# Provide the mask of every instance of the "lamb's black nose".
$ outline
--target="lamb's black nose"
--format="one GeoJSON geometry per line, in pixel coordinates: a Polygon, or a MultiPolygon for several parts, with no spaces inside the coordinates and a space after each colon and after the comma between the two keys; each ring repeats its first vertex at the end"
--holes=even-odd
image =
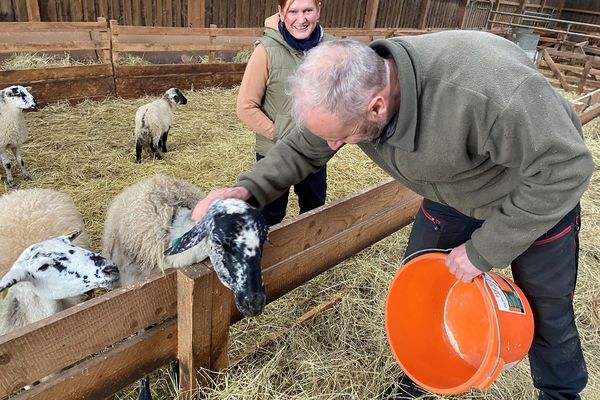
{"type": "Polygon", "coordinates": [[[263,292],[256,293],[248,294],[236,297],[236,305],[239,311],[246,317],[251,317],[259,315],[263,311],[266,304],[266,294],[263,292]]]}

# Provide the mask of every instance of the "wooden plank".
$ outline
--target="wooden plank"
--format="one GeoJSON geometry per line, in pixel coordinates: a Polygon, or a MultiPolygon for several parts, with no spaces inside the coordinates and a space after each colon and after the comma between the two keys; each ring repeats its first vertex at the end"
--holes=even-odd
{"type": "Polygon", "coordinates": [[[390,179],[351,195],[328,206],[324,206],[303,214],[302,218],[286,223],[280,228],[271,230],[269,234],[269,243],[265,244],[262,260],[262,268],[268,268],[282,261],[295,256],[304,250],[317,245],[327,239],[341,232],[350,229],[361,221],[370,220],[383,209],[388,209],[393,207],[407,195],[408,190],[396,181],[390,179]],[[327,220],[327,225],[321,222],[327,220]]]}
{"type": "Polygon", "coordinates": [[[115,346],[109,350],[79,364],[75,367],[53,376],[50,380],[35,386],[31,389],[21,394],[11,398],[11,400],[45,400],[49,399],[58,400],[81,399],[81,400],[106,398],[151,372],[176,359],[177,345],[177,321],[173,319],[155,327],[149,329],[115,346]]]}
{"type": "Polygon", "coordinates": [[[591,69],[592,65],[592,61],[590,58],[585,64],[582,71],[581,75],[581,79],[578,85],[577,90],[579,94],[583,93],[586,81],[587,81],[587,77],[591,69]]]}
{"type": "Polygon", "coordinates": [[[168,64],[156,65],[134,66],[117,65],[115,68],[115,75],[117,78],[134,77],[138,77],[152,79],[161,77],[165,77],[169,78],[181,75],[207,74],[222,73],[243,73],[245,69],[245,64],[231,63],[223,63],[221,64],[168,64]]]}
{"type": "Polygon", "coordinates": [[[234,303],[232,291],[224,286],[219,280],[216,273],[212,273],[212,293],[213,303],[211,309],[211,340],[210,371],[219,371],[228,367],[229,363],[228,351],[229,339],[229,330],[232,312],[239,313],[234,303]]]}
{"type": "Polygon", "coordinates": [[[543,49],[542,52],[542,56],[544,60],[553,73],[560,83],[563,89],[568,91],[572,90],[570,86],[568,85],[563,76],[556,66],[554,62],[550,56],[548,52],[548,49],[543,49]]]}
{"type": "Polygon", "coordinates": [[[582,124],[585,124],[589,122],[595,118],[600,115],[600,104],[596,104],[595,106],[591,107],[580,115],[580,119],[582,124]]]}
{"type": "MultiPolygon", "coordinates": [[[[164,43],[114,43],[113,46],[114,51],[119,52],[158,52],[181,51],[238,51],[243,49],[248,45],[242,44],[224,44],[188,43],[184,44],[164,43]]],[[[0,52],[3,52],[3,47],[0,42],[0,52]]]]}
{"type": "Polygon", "coordinates": [[[379,0],[367,0],[365,19],[363,28],[368,29],[374,29],[376,25],[377,19],[377,15],[379,7],[379,0]]]}
{"type": "Polygon", "coordinates": [[[115,86],[113,77],[90,77],[82,79],[62,80],[37,82],[30,84],[39,106],[41,107],[53,102],[60,101],[66,101],[72,104],[78,103],[87,99],[104,99],[115,95],[115,86]]]}
{"type": "Polygon", "coordinates": [[[36,43],[32,42],[26,43],[0,43],[0,53],[23,52],[38,52],[43,51],[47,52],[56,51],[96,50],[97,49],[109,49],[110,45],[105,41],[66,41],[59,43],[36,43]]]}
{"type": "Polygon", "coordinates": [[[28,19],[29,22],[39,22],[41,21],[40,16],[40,11],[39,7],[38,0],[26,0],[27,11],[28,19]]]}
{"type": "Polygon", "coordinates": [[[430,8],[431,4],[431,0],[426,0],[424,5],[422,14],[421,14],[418,26],[421,29],[425,29],[427,25],[427,21],[430,8]]]}
{"type": "Polygon", "coordinates": [[[328,269],[412,222],[421,202],[422,198],[406,189],[405,193],[399,198],[397,206],[383,211],[369,220],[361,222],[337,235],[309,248],[294,256],[266,269],[263,273],[268,296],[269,303],[294,289],[328,269]],[[307,260],[311,261],[307,265],[307,260]]]}
{"type": "Polygon", "coordinates": [[[67,5],[69,8],[70,21],[75,21],[82,22],[84,13],[83,12],[83,0],[70,0],[70,4],[67,5]]]}
{"type": "Polygon", "coordinates": [[[167,272],[166,276],[157,276],[132,285],[131,289],[121,288],[61,312],[45,320],[39,321],[0,337],[0,350],[3,372],[0,376],[0,398],[5,396],[24,386],[98,352],[135,332],[175,315],[176,309],[176,288],[175,275],[167,272]],[[106,323],[107,316],[111,318],[111,324],[106,323]]]}
{"type": "Polygon", "coordinates": [[[192,393],[197,390],[198,384],[195,372],[200,368],[209,368],[210,364],[212,338],[211,311],[214,306],[212,284],[212,271],[205,262],[177,271],[177,305],[178,347],[177,351],[180,371],[179,382],[181,393],[192,393]]]}
{"type": "Polygon", "coordinates": [[[47,81],[61,79],[85,78],[100,77],[108,77],[112,76],[112,66],[105,64],[92,65],[65,67],[43,68],[24,70],[17,70],[3,71],[0,75],[0,84],[28,83],[39,81],[47,81]]]}
{"type": "MultiPolygon", "coordinates": [[[[215,73],[201,73],[193,75],[179,76],[175,75],[166,77],[164,76],[150,77],[138,77],[116,78],[115,81],[117,96],[125,98],[137,98],[146,95],[157,95],[174,86],[186,90],[217,86],[228,87],[232,87],[240,84],[244,72],[225,73],[217,72],[215,73]]],[[[218,66],[224,64],[212,64],[218,66]]],[[[200,64],[203,65],[212,65],[210,64],[200,64]]]]}
{"type": "Polygon", "coordinates": [[[84,31],[96,29],[106,29],[106,25],[96,22],[5,22],[0,24],[0,32],[35,32],[72,31],[84,31]]]}

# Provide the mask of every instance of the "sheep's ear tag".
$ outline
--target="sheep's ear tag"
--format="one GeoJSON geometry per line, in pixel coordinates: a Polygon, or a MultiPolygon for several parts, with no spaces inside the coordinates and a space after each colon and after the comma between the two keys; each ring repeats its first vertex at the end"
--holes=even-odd
{"type": "Polygon", "coordinates": [[[0,291],[0,300],[4,300],[6,297],[8,293],[8,288],[5,288],[0,291]]]}
{"type": "Polygon", "coordinates": [[[182,252],[196,245],[202,240],[204,236],[202,227],[197,224],[191,229],[180,237],[176,239],[171,242],[171,246],[163,253],[166,255],[174,255],[182,252]]]}

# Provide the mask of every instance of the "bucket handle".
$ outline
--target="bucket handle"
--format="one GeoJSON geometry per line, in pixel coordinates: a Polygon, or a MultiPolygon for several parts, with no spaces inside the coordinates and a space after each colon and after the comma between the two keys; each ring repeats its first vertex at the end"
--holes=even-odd
{"type": "MultiPolygon", "coordinates": [[[[478,389],[483,390],[487,389],[497,378],[502,371],[505,364],[505,362],[501,357],[501,337],[500,324],[497,313],[493,312],[495,318],[497,334],[498,341],[496,362],[494,366],[488,375],[477,387],[478,389]]],[[[495,301],[490,294],[491,288],[489,285],[488,281],[493,279],[488,273],[484,272],[482,275],[483,285],[489,287],[485,291],[491,304],[494,304],[495,301]]]]}
{"type": "Polygon", "coordinates": [[[418,250],[405,257],[401,262],[401,266],[404,266],[403,265],[417,256],[422,254],[425,253],[429,253],[433,252],[444,253],[448,254],[454,249],[452,248],[445,249],[435,248],[428,248],[424,249],[418,250]]]}

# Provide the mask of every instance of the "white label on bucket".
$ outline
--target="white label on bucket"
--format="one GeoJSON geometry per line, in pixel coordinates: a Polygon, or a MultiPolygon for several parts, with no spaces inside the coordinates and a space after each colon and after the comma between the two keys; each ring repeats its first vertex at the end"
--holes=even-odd
{"type": "Polygon", "coordinates": [[[502,369],[502,372],[504,372],[510,369],[511,369],[518,364],[521,360],[518,360],[513,362],[505,364],[502,369]]]}
{"type": "MultiPolygon", "coordinates": [[[[524,314],[525,312],[522,301],[518,294],[514,289],[509,292],[507,291],[503,291],[494,280],[486,275],[484,275],[484,281],[488,286],[490,288],[498,306],[499,310],[507,312],[514,312],[520,314],[524,314]]],[[[509,285],[512,288],[513,287],[509,285]]]]}

